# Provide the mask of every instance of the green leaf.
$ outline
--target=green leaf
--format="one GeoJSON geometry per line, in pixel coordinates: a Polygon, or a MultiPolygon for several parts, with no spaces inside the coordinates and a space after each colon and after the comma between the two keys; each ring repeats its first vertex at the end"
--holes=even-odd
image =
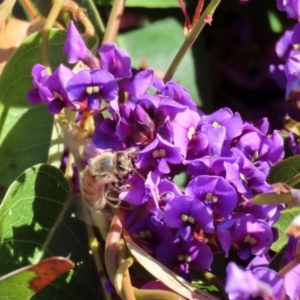
{"type": "Polygon", "coordinates": [[[73,204],[75,199],[69,197],[67,204],[65,201],[69,192],[69,185],[60,170],[50,165],[42,164],[28,169],[11,185],[0,207],[0,276],[27,265],[37,262],[41,256],[66,256],[71,254],[71,258],[76,266],[72,273],[59,276],[56,280],[36,294],[33,299],[38,300],[53,299],[54,294],[59,299],[97,299],[96,289],[93,285],[96,281],[94,266],[91,262],[87,247],[88,243],[86,233],[85,224],[76,217],[75,209],[73,204]],[[72,200],[72,207],[68,207],[72,200]],[[83,297],[85,292],[87,298],[83,297]]]}
{"type": "MultiPolygon", "coordinates": [[[[131,7],[137,7],[156,8],[164,8],[175,7],[179,7],[178,0],[127,0],[125,4],[126,6],[131,7]]],[[[97,0],[94,2],[98,5],[111,5],[115,2],[112,0],[97,0]]]]}
{"type": "Polygon", "coordinates": [[[288,238],[286,234],[285,235],[285,231],[291,222],[296,216],[300,214],[300,207],[298,206],[293,206],[295,207],[288,208],[284,210],[281,212],[281,216],[279,220],[275,225],[274,227],[278,229],[279,233],[279,239],[274,243],[273,244],[271,248],[273,251],[277,252],[287,244],[288,238]]]}
{"type": "MultiPolygon", "coordinates": [[[[267,180],[269,184],[273,184],[279,182],[286,182],[295,176],[300,173],[300,155],[297,155],[286,159],[278,163],[270,169],[270,173],[267,180]]],[[[279,232],[279,239],[272,245],[271,249],[276,252],[280,251],[281,248],[286,244],[288,239],[286,234],[284,232],[292,220],[296,216],[300,213],[300,207],[294,207],[285,209],[281,212],[281,216],[279,220],[275,225],[279,232]]],[[[300,184],[299,183],[295,185],[295,188],[300,188],[300,184]]]]}
{"type": "MultiPolygon", "coordinates": [[[[168,18],[150,24],[140,29],[134,30],[119,36],[118,41],[121,47],[125,48],[128,52],[131,58],[133,67],[140,68],[142,61],[146,61],[147,65],[152,69],[159,73],[165,73],[172,61],[185,38],[183,32],[182,25],[173,18],[168,18]]],[[[189,93],[197,104],[201,105],[200,97],[197,88],[195,76],[195,65],[191,51],[188,51],[175,74],[173,79],[184,87],[188,88],[189,93]]]]}
{"type": "MultiPolygon", "coordinates": [[[[32,81],[31,72],[32,66],[36,63],[41,63],[41,33],[35,33],[26,39],[23,43],[12,56],[6,65],[0,78],[0,167],[1,187],[6,188],[22,172],[27,168],[38,163],[47,162],[48,153],[52,130],[53,121],[53,117],[48,113],[46,105],[42,104],[38,105],[32,105],[28,103],[26,96],[28,90],[32,88],[32,81]]],[[[51,66],[55,68],[66,59],[66,55],[62,51],[66,34],[64,31],[54,29],[50,31],[49,56],[51,62],[51,66]]]]}
{"type": "Polygon", "coordinates": [[[74,267],[74,263],[67,258],[63,257],[50,257],[34,265],[30,265],[19,269],[12,272],[0,278],[0,299],[16,299],[14,300],[20,299],[21,300],[28,299],[49,284],[61,274],[69,271],[74,267]]]}
{"type": "MultiPolygon", "coordinates": [[[[273,184],[279,182],[286,182],[294,177],[298,174],[300,173],[300,155],[295,155],[297,156],[290,157],[286,159],[281,161],[271,168],[270,173],[267,179],[268,183],[273,184]]],[[[300,188],[300,184],[297,184],[293,187],[297,188],[300,188]]]]}
{"type": "Polygon", "coordinates": [[[18,177],[10,187],[0,207],[0,276],[17,269],[30,264],[35,263],[41,258],[45,251],[54,231],[54,227],[62,213],[65,201],[69,192],[69,185],[60,170],[49,165],[41,164],[28,169],[18,177]]]}

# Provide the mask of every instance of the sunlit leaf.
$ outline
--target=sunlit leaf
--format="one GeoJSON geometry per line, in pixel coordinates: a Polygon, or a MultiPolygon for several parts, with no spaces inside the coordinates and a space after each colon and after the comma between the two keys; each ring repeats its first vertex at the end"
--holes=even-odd
{"type": "Polygon", "coordinates": [[[3,275],[21,267],[38,261],[49,242],[48,237],[52,235],[53,227],[57,221],[61,213],[69,191],[69,186],[61,171],[51,166],[42,164],[30,168],[18,177],[10,187],[0,207],[0,275],[3,275]]]}
{"type": "MultiPolygon", "coordinates": [[[[300,155],[297,155],[286,159],[278,163],[272,167],[270,173],[268,177],[268,182],[272,184],[280,182],[286,182],[290,180],[298,174],[300,173],[300,155]]],[[[271,249],[276,252],[280,250],[287,242],[287,236],[285,231],[291,222],[300,212],[300,207],[296,206],[295,207],[287,208],[281,212],[281,216],[279,220],[275,225],[279,232],[279,239],[272,245],[271,249]]],[[[299,183],[294,186],[299,189],[300,185],[299,183]]]]}
{"type": "Polygon", "coordinates": [[[19,299],[21,300],[28,299],[49,284],[61,274],[69,271],[74,268],[74,263],[67,258],[61,257],[52,257],[41,261],[37,264],[27,266],[16,270],[0,278],[0,299],[19,299]]]}
{"type": "Polygon", "coordinates": [[[84,224],[77,219],[74,213],[67,209],[69,202],[65,202],[69,191],[69,186],[61,171],[52,166],[41,164],[28,169],[11,185],[0,207],[0,277],[17,269],[37,262],[43,256],[61,255],[66,256],[70,254],[76,266],[71,274],[61,276],[34,296],[35,300],[53,299],[53,293],[62,299],[75,299],[81,295],[80,299],[98,299],[93,285],[95,276],[93,265],[89,262],[90,256],[86,248],[87,240],[84,224]],[[90,284],[86,279],[92,280],[90,284]]]}
{"type": "Polygon", "coordinates": [[[271,249],[276,252],[280,250],[283,246],[284,247],[288,240],[287,236],[285,232],[288,227],[293,219],[298,215],[300,214],[300,207],[298,206],[293,206],[295,207],[288,208],[284,210],[281,212],[281,216],[279,220],[275,225],[279,232],[279,239],[272,245],[271,249]]]}
{"type": "MultiPolygon", "coordinates": [[[[23,171],[27,168],[38,163],[47,162],[48,153],[52,130],[53,121],[53,117],[48,113],[46,105],[32,105],[28,103],[26,96],[28,90],[32,88],[32,81],[31,72],[32,66],[36,63],[41,63],[41,33],[36,33],[27,38],[23,44],[16,50],[6,65],[0,78],[0,167],[1,187],[8,187],[11,182],[23,171]]],[[[52,66],[56,67],[66,59],[66,56],[62,50],[66,34],[64,31],[53,29],[50,33],[49,53],[52,66]]]]}

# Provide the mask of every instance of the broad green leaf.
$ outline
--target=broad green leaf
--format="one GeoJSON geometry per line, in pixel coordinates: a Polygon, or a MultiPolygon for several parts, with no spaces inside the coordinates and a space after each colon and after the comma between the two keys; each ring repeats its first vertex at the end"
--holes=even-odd
{"type": "Polygon", "coordinates": [[[279,239],[272,245],[271,249],[276,252],[280,251],[281,248],[285,246],[288,240],[287,236],[285,233],[285,231],[291,222],[296,216],[300,214],[300,207],[294,206],[295,207],[288,208],[284,210],[281,212],[281,216],[279,220],[275,225],[279,232],[279,239]]]}
{"type": "Polygon", "coordinates": [[[38,292],[54,280],[61,274],[69,271],[74,268],[74,263],[67,258],[61,257],[51,257],[42,261],[37,264],[27,266],[14,271],[0,278],[0,299],[16,299],[14,300],[21,299],[19,300],[29,299],[38,292]]]}
{"type": "MultiPolygon", "coordinates": [[[[296,155],[296,156],[291,157],[284,160],[278,163],[274,166],[271,168],[270,173],[267,180],[269,184],[273,184],[279,182],[286,182],[291,179],[296,175],[300,173],[300,155],[296,155]]],[[[293,187],[297,188],[300,188],[300,184],[298,184],[293,187]]]]}
{"type": "MultiPolygon", "coordinates": [[[[300,173],[300,155],[297,155],[286,159],[278,163],[273,167],[271,169],[270,173],[268,177],[268,182],[272,184],[278,182],[286,182],[291,179],[296,175],[300,173]]],[[[294,217],[300,214],[300,207],[293,207],[285,209],[281,212],[281,216],[279,220],[275,225],[279,232],[279,239],[272,245],[271,249],[276,252],[280,250],[287,242],[287,237],[284,232],[294,217]]],[[[299,188],[300,184],[299,183],[295,185],[295,188],[299,188]]]]}
{"type": "MultiPolygon", "coordinates": [[[[52,130],[53,121],[53,117],[48,113],[46,105],[41,104],[37,105],[32,105],[28,103],[26,96],[28,90],[32,88],[32,83],[31,70],[33,65],[37,63],[41,63],[41,33],[35,33],[26,39],[24,43],[18,48],[6,65],[0,78],[0,167],[1,187],[8,187],[11,182],[23,171],[27,168],[38,163],[46,162],[48,153],[52,130]]],[[[66,59],[66,55],[62,51],[66,35],[64,31],[54,29],[50,31],[49,56],[53,69],[66,59]]]]}
{"type": "Polygon", "coordinates": [[[17,178],[9,188],[0,207],[0,276],[19,268],[37,262],[44,253],[53,233],[53,228],[61,215],[65,201],[69,192],[69,186],[61,171],[56,168],[49,165],[41,164],[32,167],[28,169],[17,178]]]}
{"type": "MultiPolygon", "coordinates": [[[[182,25],[173,18],[168,18],[150,24],[140,29],[134,30],[119,36],[118,41],[121,47],[125,48],[128,52],[131,58],[133,67],[140,68],[143,61],[152,69],[163,75],[168,68],[185,38],[182,25]]],[[[173,79],[183,86],[187,88],[194,101],[199,105],[202,103],[197,89],[195,71],[195,65],[191,51],[188,51],[175,74],[173,79]]]]}
{"type": "MultiPolygon", "coordinates": [[[[137,7],[156,8],[164,8],[175,7],[179,7],[178,0],[127,0],[125,3],[126,6],[130,7],[137,7]]],[[[98,5],[111,5],[115,2],[112,0],[97,0],[94,2],[98,5]]]]}

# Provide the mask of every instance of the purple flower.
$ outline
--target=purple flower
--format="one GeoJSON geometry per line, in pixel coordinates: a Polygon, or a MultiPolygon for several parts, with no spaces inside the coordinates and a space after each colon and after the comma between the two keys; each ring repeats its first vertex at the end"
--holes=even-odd
{"type": "Polygon", "coordinates": [[[170,81],[165,84],[163,83],[162,79],[158,78],[155,78],[154,84],[155,88],[159,91],[162,96],[164,96],[168,97],[185,106],[192,110],[196,110],[196,105],[188,93],[186,88],[181,87],[179,84],[173,81],[170,81]]]}
{"type": "Polygon", "coordinates": [[[199,175],[217,175],[225,177],[225,173],[226,171],[224,166],[224,162],[232,163],[236,162],[236,158],[234,157],[209,156],[205,156],[200,158],[192,160],[187,160],[183,163],[188,166],[187,167],[187,173],[193,178],[199,175]]]}
{"type": "MultiPolygon", "coordinates": [[[[178,112],[172,122],[174,130],[174,144],[180,147],[182,156],[186,157],[188,149],[191,145],[190,143],[194,138],[196,131],[197,126],[200,120],[200,117],[198,113],[190,109],[188,109],[182,112],[178,112]]],[[[201,146],[199,145],[197,146],[202,148],[200,149],[205,149],[208,145],[208,141],[209,140],[205,139],[201,141],[205,144],[201,146]]]]}
{"type": "MultiPolygon", "coordinates": [[[[206,135],[207,136],[208,144],[207,148],[203,151],[199,151],[200,155],[220,155],[227,156],[230,148],[230,144],[233,139],[238,136],[242,133],[242,122],[241,118],[239,114],[233,114],[231,110],[227,108],[219,110],[208,116],[204,115],[202,116],[196,131],[206,135]]],[[[194,148],[189,150],[192,152],[195,152],[194,148]]]]}
{"type": "Polygon", "coordinates": [[[189,271],[190,265],[194,267],[199,270],[210,269],[211,264],[213,260],[213,256],[210,248],[205,244],[195,239],[189,242],[182,241],[178,238],[174,240],[168,239],[163,240],[157,248],[156,253],[156,258],[165,265],[165,266],[174,271],[188,280],[190,280],[189,271]]]}
{"type": "Polygon", "coordinates": [[[147,198],[145,196],[145,180],[141,178],[141,176],[134,174],[127,182],[129,187],[127,190],[123,191],[119,194],[119,198],[128,202],[135,206],[139,206],[146,202],[147,198]]]}
{"type": "Polygon", "coordinates": [[[287,59],[292,49],[292,39],[293,31],[291,30],[286,30],[279,40],[277,41],[275,49],[277,55],[284,61],[287,59]]]}
{"type": "Polygon", "coordinates": [[[297,21],[300,17],[300,5],[299,0],[276,0],[278,10],[282,11],[286,11],[289,17],[292,18],[297,19],[297,21]]]}
{"type": "Polygon", "coordinates": [[[285,64],[285,66],[284,68],[286,76],[292,75],[299,76],[300,72],[300,55],[299,51],[295,50],[291,50],[290,54],[285,64]]]}
{"type": "Polygon", "coordinates": [[[154,165],[160,173],[165,174],[169,173],[170,169],[168,164],[179,164],[184,160],[180,153],[180,148],[175,146],[172,144],[162,139],[158,133],[157,136],[153,142],[149,144],[146,148],[139,152],[137,162],[136,160],[136,165],[138,168],[142,168],[154,165]]]}
{"type": "Polygon", "coordinates": [[[226,171],[225,179],[234,185],[239,193],[243,195],[247,198],[252,198],[252,191],[259,192],[266,192],[272,190],[270,186],[266,183],[266,178],[265,174],[253,165],[244,155],[241,151],[236,148],[232,148],[231,150],[234,158],[235,156],[238,160],[234,163],[224,162],[224,166],[226,171]]]}
{"type": "Polygon", "coordinates": [[[237,195],[235,189],[223,178],[218,176],[214,176],[200,175],[190,181],[186,188],[185,193],[190,196],[205,203],[206,206],[209,207],[221,217],[228,217],[228,214],[232,212],[236,206],[237,202],[237,195]]]}
{"type": "Polygon", "coordinates": [[[49,105],[49,112],[52,114],[56,114],[60,112],[63,108],[67,107],[71,107],[75,108],[75,106],[69,99],[66,91],[66,87],[69,81],[75,74],[68,68],[61,64],[54,72],[54,73],[47,78],[40,86],[40,94],[43,101],[44,102],[49,105]]]}
{"type": "Polygon", "coordinates": [[[106,118],[105,120],[102,114],[103,113],[98,112],[94,114],[95,130],[91,138],[91,140],[95,147],[102,150],[109,149],[116,150],[114,151],[120,150],[125,148],[124,142],[119,140],[115,133],[115,124],[113,120],[106,118]]]}
{"type": "Polygon", "coordinates": [[[271,138],[269,138],[258,132],[253,131],[245,134],[241,137],[236,145],[237,148],[242,151],[247,158],[254,163],[257,161],[267,161],[271,165],[281,160],[284,156],[284,145],[283,140],[278,132],[274,131],[271,138]]]}
{"type": "Polygon", "coordinates": [[[200,230],[211,233],[215,230],[214,229],[213,220],[211,212],[206,207],[204,203],[192,197],[182,195],[174,198],[167,203],[165,207],[165,211],[164,220],[167,225],[172,228],[177,228],[176,236],[180,236],[186,241],[192,241],[194,232],[198,232],[200,230]]]}
{"type": "Polygon", "coordinates": [[[101,67],[109,72],[116,78],[126,78],[131,76],[132,75],[131,70],[131,60],[127,52],[121,48],[117,47],[115,43],[105,43],[99,48],[98,52],[101,57],[101,67]]]}
{"type": "Polygon", "coordinates": [[[94,70],[83,70],[74,75],[69,82],[67,86],[67,94],[71,102],[82,102],[88,99],[88,107],[91,109],[99,109],[99,100],[103,99],[107,101],[110,101],[116,98],[118,94],[118,85],[116,80],[113,75],[104,70],[100,69],[94,70]]]}
{"type": "Polygon", "coordinates": [[[68,55],[68,62],[73,64],[79,61],[81,61],[92,69],[97,69],[100,65],[98,60],[93,54],[86,46],[85,43],[82,38],[73,22],[74,21],[71,21],[68,28],[67,34],[67,38],[63,49],[66,54],[68,55]]]}
{"type": "Polygon", "coordinates": [[[271,228],[265,221],[261,220],[254,219],[253,215],[245,215],[241,217],[234,219],[235,223],[233,227],[231,228],[231,232],[233,243],[237,249],[237,253],[241,259],[247,260],[252,254],[256,255],[260,255],[265,253],[268,251],[274,240],[273,235],[271,228]]]}
{"type": "Polygon", "coordinates": [[[227,276],[226,284],[225,289],[228,294],[230,300],[250,300],[257,297],[262,297],[265,299],[281,299],[284,293],[283,278],[278,275],[275,271],[263,267],[255,268],[252,272],[243,270],[234,263],[230,262],[226,268],[227,276]]]}
{"type": "Polygon", "coordinates": [[[149,214],[145,216],[141,217],[137,214],[134,213],[127,218],[126,223],[132,223],[132,226],[129,225],[129,232],[136,235],[139,238],[140,242],[144,244],[143,246],[147,248],[148,252],[154,252],[157,245],[166,239],[172,239],[173,235],[170,228],[163,224],[158,224],[153,221],[152,215],[149,214]]]}
{"type": "Polygon", "coordinates": [[[46,69],[43,65],[39,64],[35,64],[32,69],[31,74],[33,77],[33,84],[34,88],[28,91],[27,95],[28,101],[32,104],[36,104],[41,102],[42,101],[40,93],[40,87],[45,80],[51,75],[49,75],[46,74],[46,69]]]}
{"type": "Polygon", "coordinates": [[[125,91],[129,93],[129,95],[130,95],[137,98],[146,93],[150,87],[152,83],[154,75],[154,71],[149,69],[149,70],[142,71],[138,72],[131,77],[129,78],[124,79],[119,82],[120,89],[125,91]]]}

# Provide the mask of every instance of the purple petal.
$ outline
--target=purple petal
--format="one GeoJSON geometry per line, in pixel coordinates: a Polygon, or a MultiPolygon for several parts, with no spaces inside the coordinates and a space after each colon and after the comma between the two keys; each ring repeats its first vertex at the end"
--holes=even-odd
{"type": "Polygon", "coordinates": [[[131,60],[128,54],[124,49],[117,47],[115,43],[105,43],[99,48],[98,52],[101,57],[101,64],[102,68],[106,70],[112,74],[117,78],[124,78],[129,77],[132,75],[131,70],[131,60]]]}

